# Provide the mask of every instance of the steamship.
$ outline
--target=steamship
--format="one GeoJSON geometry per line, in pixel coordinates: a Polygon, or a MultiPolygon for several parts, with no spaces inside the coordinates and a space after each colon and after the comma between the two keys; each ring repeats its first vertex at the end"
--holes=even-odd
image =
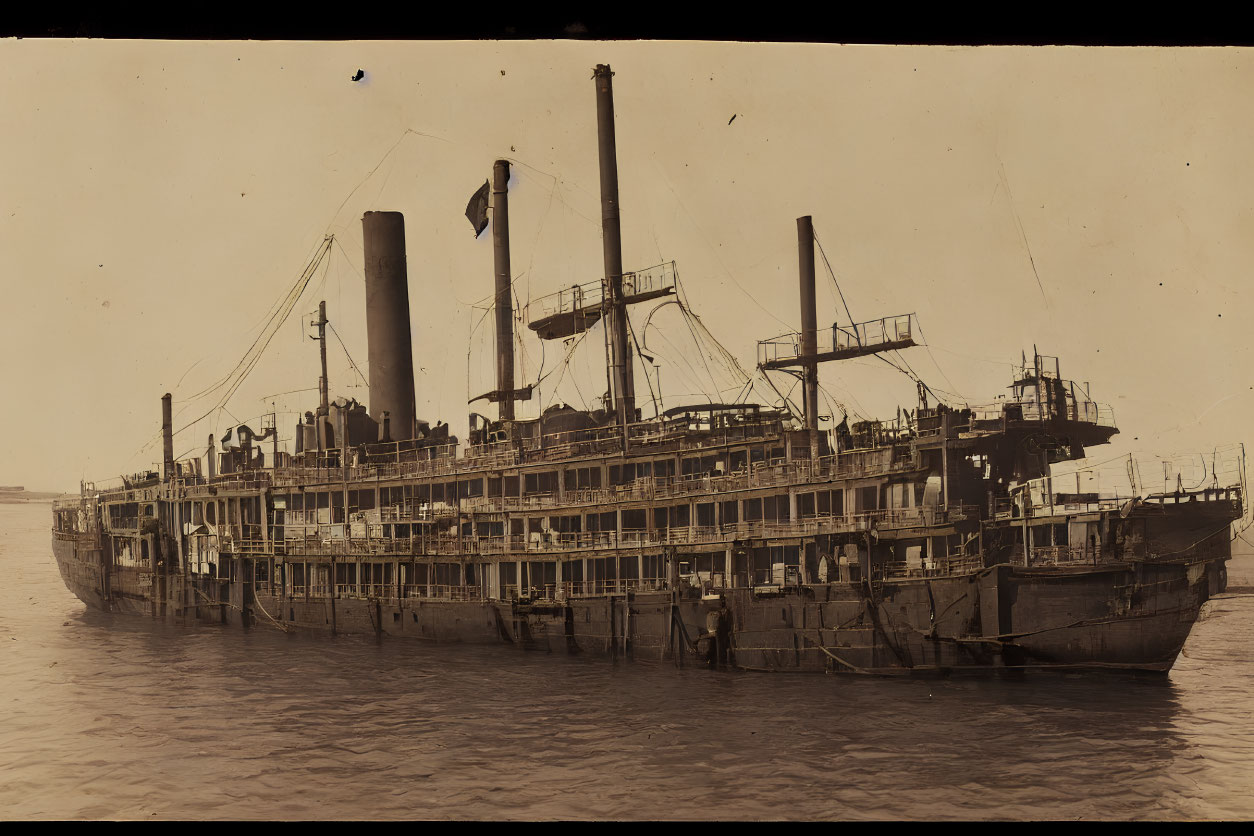
{"type": "Polygon", "coordinates": [[[323,351],[318,406],[297,423],[293,450],[280,450],[276,422],[210,437],[203,456],[178,462],[173,455],[170,394],[163,398],[164,467],[107,485],[83,484],[80,496],[54,505],[53,553],[68,589],[93,608],[180,623],[512,645],[522,648],[754,670],[874,674],[1067,668],[1170,670],[1206,600],[1225,588],[1231,524],[1243,516],[1243,457],[1237,480],[1111,495],[1061,483],[1051,467],[1081,458],[1117,433],[1112,412],[1062,376],[1058,360],[1032,352],[1004,397],[985,407],[945,404],[920,387],[920,402],[889,421],[864,420],[820,430],[818,365],[911,348],[920,332],[913,314],[819,328],[815,297],[815,241],[809,216],[798,219],[801,330],[758,343],[758,372],[796,377],[803,403],[709,403],[665,409],[647,419],[637,404],[630,312],[634,305],[676,297],[674,265],[627,273],[622,269],[611,70],[602,64],[596,70],[605,278],[529,304],[525,321],[540,340],[568,340],[601,327],[610,393],[601,409],[551,406],[530,420],[514,416],[535,385],[516,386],[508,220],[508,161],[496,161],[490,192],[495,259],[496,381],[484,399],[497,419],[473,415],[466,444],[416,416],[403,217],[391,211],[364,214],[370,404],[328,397],[324,303],[316,321],[323,351]]]}

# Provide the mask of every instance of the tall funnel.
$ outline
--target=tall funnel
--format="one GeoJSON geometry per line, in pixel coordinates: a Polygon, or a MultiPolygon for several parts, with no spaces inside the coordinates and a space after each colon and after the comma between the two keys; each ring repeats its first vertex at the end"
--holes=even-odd
{"type": "Polygon", "coordinates": [[[414,438],[416,411],[405,248],[404,219],[400,212],[366,212],[362,219],[364,244],[370,393],[370,416],[381,424],[384,412],[390,414],[390,430],[395,441],[414,438]]]}

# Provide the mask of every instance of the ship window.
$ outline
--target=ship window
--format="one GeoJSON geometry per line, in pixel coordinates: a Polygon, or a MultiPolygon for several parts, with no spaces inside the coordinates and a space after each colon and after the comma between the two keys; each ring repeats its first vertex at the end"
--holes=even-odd
{"type": "Polygon", "coordinates": [[[745,469],[748,459],[748,450],[735,450],[730,453],[730,470],[733,472],[740,470],[745,469]]]}
{"type": "MultiPolygon", "coordinates": [[[[808,518],[816,516],[816,497],[814,493],[806,493],[798,495],[797,499],[798,513],[799,518],[808,518]]],[[[826,492],[824,492],[824,498],[826,498],[826,492]]]]}
{"type": "Polygon", "coordinates": [[[797,546],[777,546],[771,547],[772,559],[772,563],[781,563],[787,566],[795,566],[799,565],[799,550],[797,546]]]}
{"type": "Polygon", "coordinates": [[[624,530],[642,530],[647,527],[646,512],[644,509],[622,510],[622,526],[624,530]]]}
{"type": "Polygon", "coordinates": [[[710,580],[713,568],[713,557],[708,554],[694,555],[693,562],[693,568],[699,579],[703,581],[710,580]]]}
{"type": "Polygon", "coordinates": [[[720,503],[720,509],[721,523],[724,525],[733,525],[738,523],[738,512],[737,501],[725,501],[720,503]]]}
{"type": "Polygon", "coordinates": [[[515,475],[504,477],[504,491],[506,496],[515,497],[519,497],[519,477],[515,475]]]}
{"type": "Polygon", "coordinates": [[[617,525],[616,512],[607,512],[599,514],[588,514],[586,519],[587,523],[587,531],[592,532],[611,532],[616,530],[617,525]]]}
{"type": "Polygon", "coordinates": [[[749,499],[744,502],[745,521],[748,522],[758,521],[762,519],[762,499],[749,499]]]}
{"type": "Polygon", "coordinates": [[[749,449],[751,463],[758,463],[764,461],[765,457],[764,448],[755,446],[749,449]]]}
{"type": "Polygon", "coordinates": [[[532,586],[544,591],[550,591],[557,582],[557,562],[531,562],[531,573],[529,581],[532,586]]]}
{"type": "Polygon", "coordinates": [[[489,477],[487,481],[487,495],[491,497],[498,497],[502,495],[502,479],[499,477],[489,477]]]}
{"type": "Polygon", "coordinates": [[[524,476],[524,491],[528,494],[549,494],[553,493],[557,483],[556,476],[556,472],[551,472],[533,473],[529,473],[524,476]]]}
{"type": "Polygon", "coordinates": [[[578,583],[583,581],[583,564],[582,560],[570,560],[563,563],[562,574],[564,582],[578,583]]]}
{"type": "Polygon", "coordinates": [[[697,525],[704,527],[712,526],[715,524],[714,513],[714,503],[701,503],[696,505],[697,515],[697,525]]]}
{"type": "Polygon", "coordinates": [[[878,489],[874,486],[857,489],[858,512],[863,512],[872,511],[878,509],[878,489]]]}
{"type": "Polygon", "coordinates": [[[671,516],[671,523],[672,527],[686,527],[690,525],[690,507],[686,504],[674,506],[671,516]]]}
{"type": "Polygon", "coordinates": [[[433,564],[434,572],[434,582],[436,586],[451,586],[460,585],[456,570],[456,564],[440,563],[433,564]]]}
{"type": "Polygon", "coordinates": [[[601,483],[599,466],[591,468],[567,469],[564,474],[564,482],[566,490],[584,490],[592,488],[599,488],[601,483]]]}
{"type": "Polygon", "coordinates": [[[771,549],[767,546],[752,549],[752,583],[769,583],[772,579],[772,566],[771,549]]]}
{"type": "Polygon", "coordinates": [[[665,507],[659,507],[654,509],[653,508],[654,523],[654,527],[658,529],[664,529],[668,528],[668,509],[665,507]]]}

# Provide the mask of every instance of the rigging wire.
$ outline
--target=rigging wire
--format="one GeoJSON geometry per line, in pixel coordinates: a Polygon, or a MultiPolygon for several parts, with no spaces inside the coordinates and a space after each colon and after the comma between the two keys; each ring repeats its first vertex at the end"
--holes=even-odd
{"type": "MultiPolygon", "coordinates": [[[[547,373],[538,378],[536,382],[537,387],[546,378],[555,372],[560,372],[553,384],[553,395],[557,395],[557,388],[565,376],[575,349],[593,329],[589,328],[583,331],[570,342],[565,355],[558,366],[556,366],[547,373]]],[[[548,406],[549,402],[541,402],[541,414],[548,406]]],[[[577,392],[579,391],[576,385],[577,392]]]]}
{"type": "MultiPolygon", "coordinates": [[[[647,368],[645,368],[645,379],[649,389],[651,397],[655,410],[655,414],[660,414],[660,407],[657,393],[654,392],[653,382],[649,377],[647,368]]],[[[628,332],[635,347],[637,355],[641,355],[641,359],[643,359],[643,352],[635,334],[634,329],[631,324],[630,317],[625,317],[628,332]]]]}
{"type": "Polygon", "coordinates": [[[260,333],[231,374],[237,376],[218,400],[215,406],[198,418],[186,424],[173,433],[177,434],[184,431],[226,404],[254,368],[280,326],[285,322],[311,280],[319,264],[330,248],[331,235],[326,237],[315,259],[306,269],[299,280],[288,293],[276,315],[270,319],[274,327],[267,326],[268,333],[260,333]]]}
{"type": "Polygon", "coordinates": [[[355,362],[342,339],[334,327],[328,319],[327,324],[344,351],[348,359],[351,366],[361,380],[363,384],[369,387],[369,383],[366,377],[355,362]]]}
{"type": "Polygon", "coordinates": [[[952,394],[957,394],[962,401],[966,402],[969,400],[956,391],[958,389],[939,364],[933,354],[925,335],[923,333],[921,325],[917,317],[915,319],[915,325],[918,329],[922,344],[936,368],[949,385],[953,388],[952,394]]]}
{"type": "Polygon", "coordinates": [[[819,249],[822,258],[827,268],[829,275],[843,305],[852,328],[855,324],[832,267],[818,238],[817,232],[814,232],[812,227],[812,235],[815,242],[819,249]]]}
{"type": "Polygon", "coordinates": [[[268,309],[269,315],[265,317],[265,323],[250,346],[233,369],[217,382],[198,392],[180,399],[185,405],[180,413],[192,402],[216,391],[226,384],[247,360],[258,342],[274,322],[297,287],[307,285],[324,249],[327,245],[327,238],[324,238],[310,257],[311,259],[296,280],[293,286],[286,295],[282,296],[268,309]]]}

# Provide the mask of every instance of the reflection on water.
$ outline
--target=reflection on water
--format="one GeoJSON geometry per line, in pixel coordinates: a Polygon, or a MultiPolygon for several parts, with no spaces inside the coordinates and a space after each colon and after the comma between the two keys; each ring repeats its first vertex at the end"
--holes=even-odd
{"type": "Polygon", "coordinates": [[[1246,642],[1254,597],[1213,600],[1170,676],[1034,674],[1017,678],[873,679],[833,676],[742,674],[521,652],[508,648],[322,638],[223,628],[185,629],[89,611],[64,589],[49,552],[48,505],[0,506],[0,677],[5,721],[0,726],[0,808],[8,818],[458,818],[462,819],[953,818],[1249,818],[1254,812],[1248,789],[1254,782],[1254,656],[1246,642]]]}

